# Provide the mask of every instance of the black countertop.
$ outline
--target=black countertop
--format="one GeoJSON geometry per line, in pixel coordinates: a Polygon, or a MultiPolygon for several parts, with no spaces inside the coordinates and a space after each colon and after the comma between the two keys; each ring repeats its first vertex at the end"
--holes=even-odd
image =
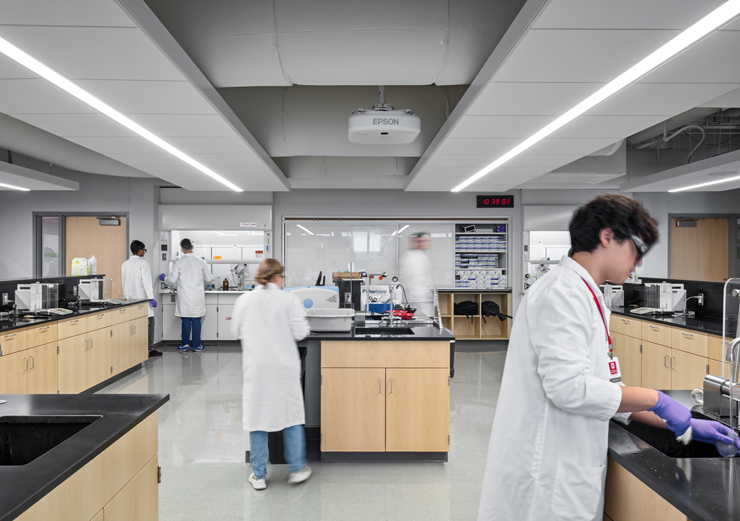
{"type": "Polygon", "coordinates": [[[451,341],[455,339],[454,335],[450,330],[432,325],[419,325],[407,324],[413,328],[413,334],[373,333],[375,334],[356,334],[354,324],[349,332],[312,332],[303,340],[350,340],[397,341],[442,340],[451,341]]]}
{"type": "MultiPolygon", "coordinates": [[[[609,456],[693,521],[724,521],[740,518],[740,457],[732,458],[671,458],[643,442],[623,428],[617,421],[611,421],[609,433],[609,456]]],[[[695,406],[690,398],[690,391],[666,391],[664,392],[689,407],[695,406]]],[[[632,498],[619,498],[623,501],[628,501],[632,498]]],[[[693,409],[701,412],[700,406],[693,409]]]]}
{"type": "Polygon", "coordinates": [[[0,333],[8,331],[27,327],[43,325],[43,324],[87,315],[138,304],[149,301],[145,299],[141,300],[135,300],[121,304],[106,304],[98,303],[78,309],[75,307],[66,308],[74,311],[70,314],[64,315],[38,316],[36,318],[25,320],[20,318],[33,313],[21,313],[17,319],[0,319],[0,333]]]}
{"type": "Polygon", "coordinates": [[[0,521],[15,519],[21,514],[144,420],[169,400],[169,395],[0,395],[0,399],[8,401],[0,407],[1,416],[99,416],[102,417],[28,464],[15,466],[0,465],[0,521]]]}
{"type": "MultiPolygon", "coordinates": [[[[625,316],[635,319],[648,321],[666,325],[674,326],[720,336],[722,335],[722,320],[718,318],[706,317],[674,317],[670,315],[654,315],[650,314],[642,315],[630,313],[629,310],[623,307],[619,307],[611,310],[613,314],[625,316]]],[[[736,320],[727,320],[727,334],[733,338],[735,337],[736,320]]]]}

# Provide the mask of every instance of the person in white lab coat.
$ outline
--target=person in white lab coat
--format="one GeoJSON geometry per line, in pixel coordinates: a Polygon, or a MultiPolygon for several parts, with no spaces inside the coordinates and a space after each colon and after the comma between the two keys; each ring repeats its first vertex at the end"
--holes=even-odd
{"type": "Polygon", "coordinates": [[[427,251],[432,247],[432,240],[429,232],[412,233],[409,239],[409,248],[401,258],[401,278],[410,306],[430,317],[434,317],[434,285],[435,275],[427,251]]]}
{"type": "Polygon", "coordinates": [[[244,294],[236,301],[231,320],[232,333],[241,340],[243,355],[243,428],[250,436],[250,460],[253,471],[248,480],[257,491],[266,488],[266,466],[268,459],[268,432],[283,431],[284,455],[289,467],[289,483],[299,483],[308,479],[312,471],[307,464],[304,426],[305,420],[304,402],[301,384],[301,365],[296,341],[308,336],[309,327],[302,304],[292,293],[281,291],[283,283],[283,266],[275,259],[266,259],[260,263],[255,279],[258,283],[256,290],[244,294]]]}
{"type": "Polygon", "coordinates": [[[161,356],[162,353],[153,349],[155,326],[155,321],[153,309],[157,307],[157,302],[154,297],[151,268],[150,263],[143,258],[146,252],[145,243],[135,240],[130,244],[130,249],[133,255],[122,264],[122,281],[123,293],[127,298],[138,299],[149,299],[148,316],[148,335],[149,357],[161,356]]]}
{"type": "Polygon", "coordinates": [[[170,285],[177,288],[175,315],[181,318],[181,344],[177,349],[181,351],[187,351],[192,347],[192,351],[201,351],[203,347],[201,340],[201,325],[202,317],[206,314],[205,297],[205,283],[209,283],[213,278],[206,262],[193,254],[193,246],[191,241],[185,237],[180,244],[184,255],[175,262],[168,277],[161,273],[160,279],[170,285]]]}
{"type": "Polygon", "coordinates": [[[613,194],[598,197],[577,210],[570,224],[571,253],[533,285],[521,302],[513,326],[488,452],[478,516],[479,521],[523,521],[544,520],[593,521],[602,519],[608,442],[609,420],[613,418],[626,423],[633,420],[672,430],[678,437],[691,427],[693,439],[706,442],[717,440],[733,443],[726,427],[716,422],[693,419],[687,408],[659,391],[636,387],[626,387],[611,381],[609,315],[599,288],[606,280],[622,284],[658,237],[657,223],[637,200],[621,195],[613,194]]]}

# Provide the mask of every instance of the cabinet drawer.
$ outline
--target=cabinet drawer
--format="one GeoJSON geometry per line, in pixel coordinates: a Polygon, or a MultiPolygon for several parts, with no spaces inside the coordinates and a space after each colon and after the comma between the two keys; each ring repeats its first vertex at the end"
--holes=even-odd
{"type": "Polygon", "coordinates": [[[129,307],[132,311],[131,319],[141,318],[144,317],[148,317],[148,313],[149,303],[141,303],[129,307]]]}
{"type": "Polygon", "coordinates": [[[0,334],[0,356],[8,355],[17,352],[21,351],[26,349],[26,329],[9,331],[6,333],[0,334]]]}
{"type": "Polygon", "coordinates": [[[57,341],[57,322],[27,329],[26,338],[26,348],[30,348],[57,341]]]}
{"type": "Polygon", "coordinates": [[[103,328],[108,327],[112,324],[112,316],[111,312],[98,312],[100,313],[95,313],[87,317],[87,330],[91,331],[103,328]]]}
{"type": "Polygon", "coordinates": [[[672,343],[672,328],[669,326],[661,325],[644,321],[642,323],[642,339],[650,342],[670,347],[672,343]]]}
{"type": "Polygon", "coordinates": [[[729,342],[725,342],[723,347],[721,336],[709,335],[708,338],[708,358],[712,360],[721,361],[725,360],[726,353],[729,342]]]}
{"type": "Polygon", "coordinates": [[[397,368],[449,368],[450,358],[450,343],[445,341],[324,341],[321,345],[321,367],[373,368],[386,367],[397,368]]]}
{"type": "Polygon", "coordinates": [[[132,311],[131,306],[126,307],[110,311],[112,320],[112,325],[119,324],[130,321],[132,318],[132,311]]]}
{"type": "Polygon", "coordinates": [[[87,317],[79,317],[71,319],[58,322],[58,339],[63,339],[82,334],[87,333],[87,317]]]}
{"type": "Polygon", "coordinates": [[[642,329],[641,328],[642,321],[617,315],[612,315],[610,321],[610,329],[615,332],[636,338],[641,338],[642,329]]]}
{"type": "Polygon", "coordinates": [[[672,345],[673,349],[690,353],[705,357],[708,357],[708,334],[696,332],[684,329],[674,328],[672,331],[672,345]]]}

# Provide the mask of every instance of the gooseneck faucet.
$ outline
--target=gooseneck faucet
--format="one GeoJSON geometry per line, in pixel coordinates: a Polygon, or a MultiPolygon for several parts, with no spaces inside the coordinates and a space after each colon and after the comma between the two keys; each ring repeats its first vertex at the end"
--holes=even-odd
{"type": "MultiPolygon", "coordinates": [[[[738,383],[740,367],[740,336],[731,341],[727,348],[726,359],[727,361],[732,363],[730,374],[730,404],[732,404],[735,399],[735,392],[734,390],[738,383]]],[[[740,409],[736,420],[738,421],[731,426],[736,427],[740,426],[740,409]]],[[[731,406],[731,412],[733,409],[731,406]]]]}

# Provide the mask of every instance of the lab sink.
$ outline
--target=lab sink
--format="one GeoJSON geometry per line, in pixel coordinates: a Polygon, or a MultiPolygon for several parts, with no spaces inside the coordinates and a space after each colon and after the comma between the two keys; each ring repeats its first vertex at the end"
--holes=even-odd
{"type": "MultiPolygon", "coordinates": [[[[615,423],[646,444],[649,445],[668,457],[675,458],[720,458],[722,457],[716,449],[714,444],[705,443],[693,440],[687,445],[677,441],[674,433],[670,430],[657,428],[633,421],[628,426],[618,422],[615,423]]],[[[696,411],[692,411],[692,416],[699,419],[710,420],[712,419],[696,411]]]]}
{"type": "Polygon", "coordinates": [[[369,326],[365,327],[355,327],[355,335],[380,334],[409,335],[414,334],[412,328],[400,326],[369,326]]]}
{"type": "Polygon", "coordinates": [[[0,466],[14,466],[28,464],[60,444],[98,420],[102,416],[2,416],[0,420],[0,466]]]}

